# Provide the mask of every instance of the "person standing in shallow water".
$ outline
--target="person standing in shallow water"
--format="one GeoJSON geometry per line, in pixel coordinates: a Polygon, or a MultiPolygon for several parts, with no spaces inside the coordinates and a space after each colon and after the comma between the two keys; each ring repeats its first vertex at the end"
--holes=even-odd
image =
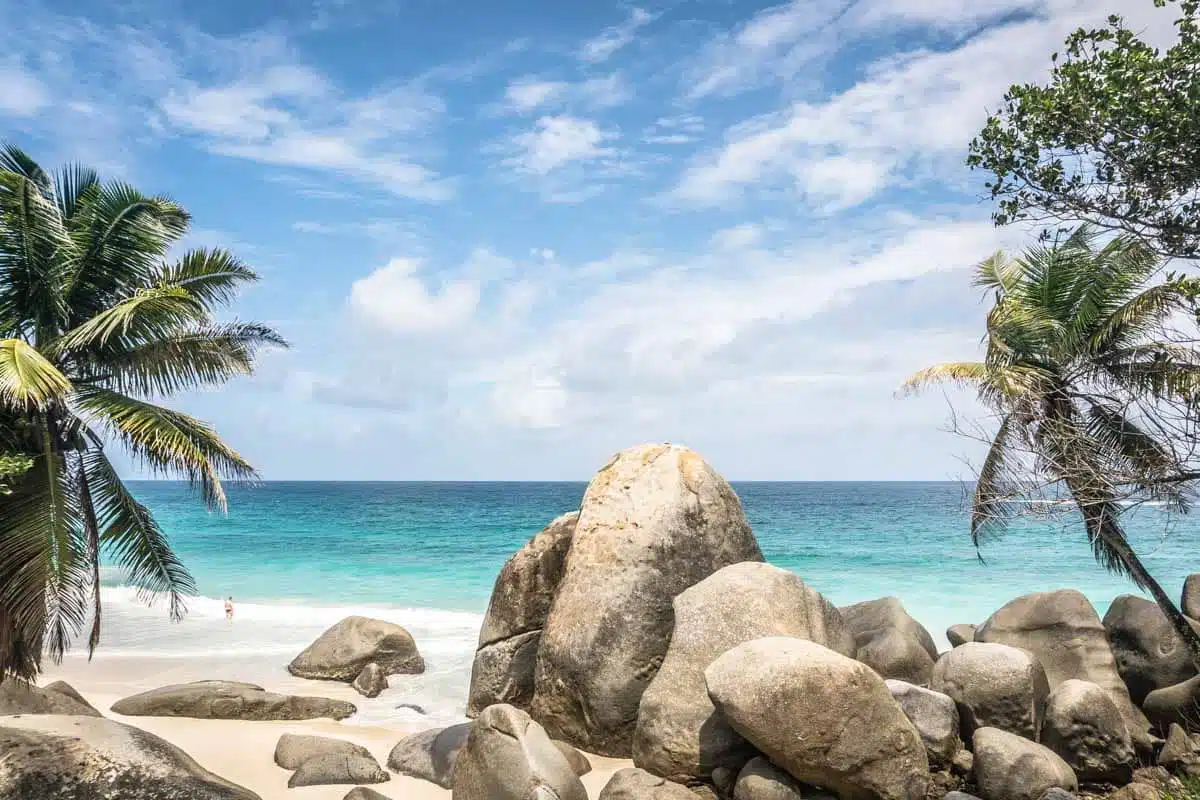
{"type": "Polygon", "coordinates": [[[226,599],[224,604],[224,608],[227,621],[232,622],[233,616],[233,605],[232,598],[231,596],[226,599]]]}

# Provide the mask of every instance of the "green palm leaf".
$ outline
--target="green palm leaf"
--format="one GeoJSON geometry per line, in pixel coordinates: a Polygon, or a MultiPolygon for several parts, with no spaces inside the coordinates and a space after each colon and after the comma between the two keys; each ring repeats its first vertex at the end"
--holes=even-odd
{"type": "Polygon", "coordinates": [[[43,408],[52,401],[63,398],[72,388],[70,381],[50,362],[33,347],[20,339],[0,339],[0,403],[16,409],[29,407],[43,408]]]}

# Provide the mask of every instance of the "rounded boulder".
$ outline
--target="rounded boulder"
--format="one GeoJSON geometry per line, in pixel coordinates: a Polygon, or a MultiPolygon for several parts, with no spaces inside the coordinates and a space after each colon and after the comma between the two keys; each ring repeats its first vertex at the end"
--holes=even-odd
{"type": "Polygon", "coordinates": [[[291,674],[301,678],[350,682],[354,681],[368,664],[375,662],[386,677],[395,674],[418,674],[424,672],[425,664],[412,637],[406,629],[393,623],[360,616],[351,616],[340,621],[328,629],[286,667],[291,674]]]}
{"type": "Polygon", "coordinates": [[[1060,756],[1072,768],[1079,780],[1089,783],[1126,783],[1131,778],[1135,755],[1131,737],[1124,719],[1109,693],[1093,683],[1071,679],[1063,682],[1049,695],[1041,736],[1042,743],[1060,756]]]}
{"type": "Polygon", "coordinates": [[[1029,652],[1002,644],[971,642],[952,649],[940,657],[934,668],[930,688],[950,697],[958,707],[962,737],[970,737],[977,728],[991,727],[1036,740],[1040,728],[1044,705],[1049,693],[1046,676],[1038,661],[1029,652]]]}
{"type": "Polygon", "coordinates": [[[501,704],[488,707],[475,720],[465,743],[457,756],[453,770],[452,800],[526,800],[544,797],[560,800],[588,800],[587,792],[569,762],[540,725],[532,720],[527,713],[514,707],[501,704]]]}

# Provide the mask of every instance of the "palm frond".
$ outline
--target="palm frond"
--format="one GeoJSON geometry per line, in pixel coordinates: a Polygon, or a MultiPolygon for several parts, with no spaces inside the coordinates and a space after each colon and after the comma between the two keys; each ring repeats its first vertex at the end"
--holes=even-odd
{"type": "Polygon", "coordinates": [[[96,171],[79,164],[68,164],[61,168],[54,180],[55,196],[60,213],[64,220],[70,220],[80,206],[86,203],[100,184],[96,171]]]}
{"type": "Polygon", "coordinates": [[[1022,272],[1019,262],[1014,261],[1003,251],[997,251],[991,256],[978,264],[972,279],[973,286],[996,290],[1003,294],[1013,291],[1017,286],[1021,278],[1022,272]]]}
{"type": "Polygon", "coordinates": [[[64,262],[72,250],[72,243],[51,196],[44,193],[34,181],[16,172],[0,170],[0,335],[12,336],[23,335],[37,342],[62,330],[67,314],[63,291],[65,270],[64,262]]]}
{"type": "Polygon", "coordinates": [[[235,299],[242,285],[259,281],[259,275],[225,249],[198,249],[186,253],[177,263],[161,266],[156,277],[156,284],[183,288],[198,299],[206,308],[225,305],[235,299]]]}
{"type": "Polygon", "coordinates": [[[1137,343],[1153,333],[1174,314],[1187,308],[1187,297],[1180,287],[1173,284],[1164,283],[1146,289],[1127,299],[1119,305],[1110,309],[1104,318],[1096,321],[1086,340],[1086,347],[1090,353],[1104,354],[1113,349],[1137,343]]]}
{"type": "Polygon", "coordinates": [[[976,388],[992,378],[987,365],[981,362],[946,362],[923,369],[909,377],[902,385],[900,391],[905,394],[917,394],[935,384],[952,384],[965,387],[976,388]]]}
{"type": "Polygon", "coordinates": [[[1012,439],[1017,426],[1015,414],[1011,413],[1004,416],[979,471],[973,496],[971,522],[972,542],[978,552],[987,540],[998,537],[1004,530],[1010,517],[1011,490],[1005,485],[1006,466],[1011,456],[1012,439]]]}
{"type": "Polygon", "coordinates": [[[105,309],[80,324],[48,347],[51,351],[65,353],[73,350],[106,346],[112,337],[118,337],[131,346],[168,337],[188,327],[208,323],[208,314],[200,301],[185,289],[179,287],[160,286],[153,288],[140,290],[131,297],[105,309]]]}
{"type": "Polygon", "coordinates": [[[0,343],[0,403],[14,409],[43,408],[52,401],[63,397],[72,390],[71,382],[49,361],[31,345],[21,339],[2,339],[0,343]]]}
{"type": "Polygon", "coordinates": [[[53,196],[54,186],[52,178],[34,159],[18,147],[11,144],[4,144],[0,149],[0,170],[16,174],[34,183],[46,197],[53,196]]]}

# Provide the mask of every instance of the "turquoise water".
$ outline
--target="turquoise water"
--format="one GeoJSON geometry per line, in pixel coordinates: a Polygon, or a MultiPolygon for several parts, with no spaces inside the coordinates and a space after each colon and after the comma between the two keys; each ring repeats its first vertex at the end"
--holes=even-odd
{"type": "MultiPolygon", "coordinates": [[[[424,676],[392,677],[392,689],[374,701],[357,700],[360,722],[411,723],[403,703],[419,704],[439,725],[462,719],[475,641],[496,573],[508,556],[553,518],[578,507],[586,486],[581,483],[275,483],[231,490],[229,515],[209,514],[183,484],[134,483],[134,491],[151,507],[197,581],[199,591],[183,624],[170,624],[162,607],[144,608],[114,570],[107,570],[101,659],[140,659],[159,673],[166,658],[173,681],[218,677],[276,685],[287,677],[283,666],[327,627],[353,612],[395,621],[413,634],[429,666],[424,676]],[[219,597],[235,597],[235,623],[226,623],[219,597]]],[[[962,485],[947,483],[754,483],[734,485],[768,561],[794,571],[838,605],[895,594],[945,647],[944,629],[955,622],[979,623],[1006,601],[1026,592],[1071,587],[1084,591],[1102,614],[1113,597],[1134,590],[1131,584],[1098,568],[1080,529],[1070,521],[1022,520],[1003,541],[986,548],[982,564],[969,540],[962,485]]],[[[1128,514],[1130,537],[1153,573],[1175,595],[1189,572],[1200,571],[1198,520],[1185,519],[1164,538],[1163,516],[1151,507],[1128,514]]]]}

